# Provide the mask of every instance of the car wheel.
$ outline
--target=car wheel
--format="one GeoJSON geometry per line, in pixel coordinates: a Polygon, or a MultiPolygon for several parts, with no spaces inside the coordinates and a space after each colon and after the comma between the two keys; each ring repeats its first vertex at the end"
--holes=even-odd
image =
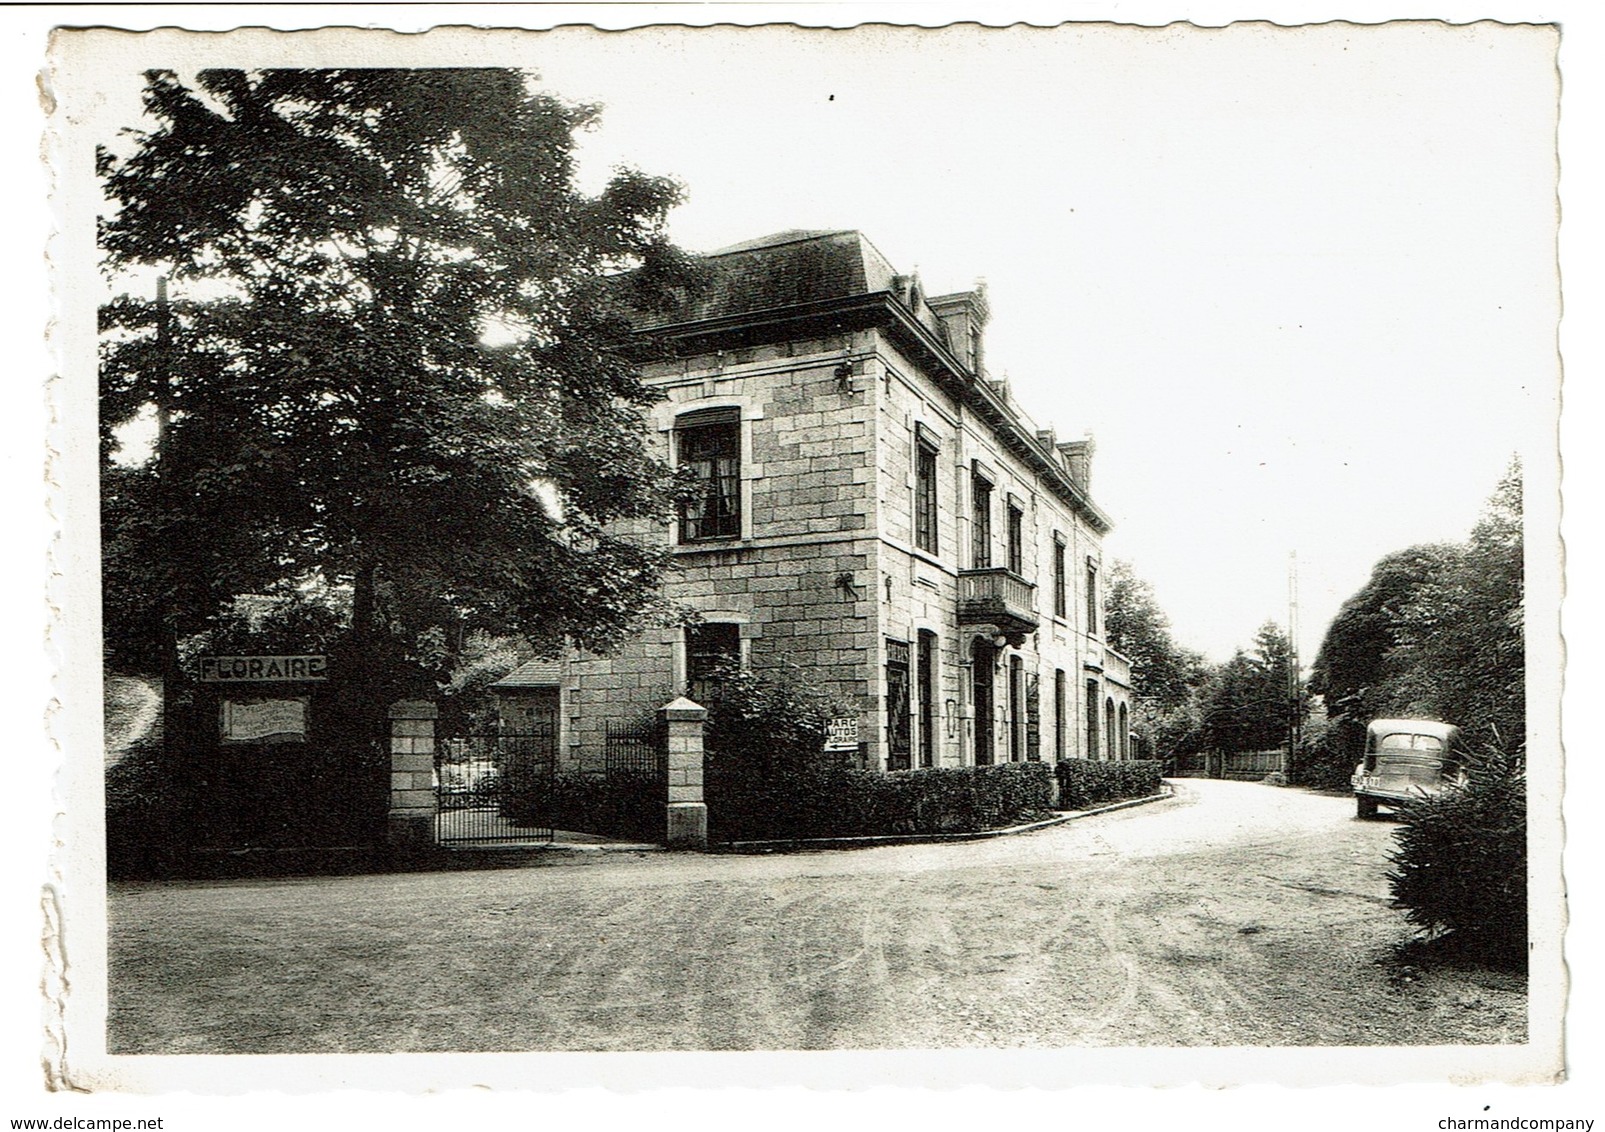
{"type": "Polygon", "coordinates": [[[1357,797],[1357,818],[1362,819],[1371,819],[1376,817],[1378,812],[1378,803],[1376,799],[1362,795],[1357,797]]]}

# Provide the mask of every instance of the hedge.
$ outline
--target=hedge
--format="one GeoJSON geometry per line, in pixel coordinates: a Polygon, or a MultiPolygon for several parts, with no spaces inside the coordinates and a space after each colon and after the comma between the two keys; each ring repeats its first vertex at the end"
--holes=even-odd
{"type": "Polygon", "coordinates": [[[660,841],[665,834],[665,786],[661,777],[645,773],[617,773],[606,775],[575,772],[561,772],[541,781],[540,785],[504,798],[501,813],[516,824],[546,824],[553,828],[640,841],[660,841]]]}
{"type": "Polygon", "coordinates": [[[1098,761],[1081,759],[1058,762],[1055,766],[1059,785],[1059,810],[1082,810],[1124,799],[1152,796],[1160,790],[1163,763],[1159,760],[1098,761]]]}
{"type": "Polygon", "coordinates": [[[1052,806],[1052,769],[1047,764],[1030,762],[984,767],[922,769],[884,773],[834,765],[787,768],[742,756],[709,756],[704,782],[712,841],[772,840],[961,832],[1001,828],[1046,816],[1052,806]]]}

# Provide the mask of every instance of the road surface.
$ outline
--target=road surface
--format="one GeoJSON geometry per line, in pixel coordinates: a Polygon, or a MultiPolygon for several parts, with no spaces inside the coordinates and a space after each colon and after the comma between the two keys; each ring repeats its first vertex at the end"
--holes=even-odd
{"type": "Polygon", "coordinates": [[[1498,972],[1410,968],[1392,950],[1411,933],[1400,912],[1389,907],[1386,873],[1394,823],[1355,820],[1352,800],[1252,784],[1181,779],[1174,799],[988,841],[774,855],[595,854],[529,869],[217,883],[118,885],[111,890],[111,1052],[207,1053],[442,1050],[753,1049],[1502,1043],[1525,1041],[1525,990],[1519,978],[1498,972]]]}

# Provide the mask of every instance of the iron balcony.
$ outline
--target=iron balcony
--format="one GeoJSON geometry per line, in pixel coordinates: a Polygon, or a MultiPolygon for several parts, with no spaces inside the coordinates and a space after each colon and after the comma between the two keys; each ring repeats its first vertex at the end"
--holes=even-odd
{"type": "Polygon", "coordinates": [[[1035,607],[1035,585],[1004,567],[993,567],[959,571],[958,619],[961,625],[987,624],[997,626],[1000,633],[1011,636],[1027,634],[1038,629],[1039,620],[1035,607]]]}

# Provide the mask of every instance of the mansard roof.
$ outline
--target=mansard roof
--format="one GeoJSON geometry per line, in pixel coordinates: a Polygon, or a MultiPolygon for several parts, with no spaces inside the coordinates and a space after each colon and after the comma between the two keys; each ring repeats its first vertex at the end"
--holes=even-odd
{"type": "Polygon", "coordinates": [[[733,316],[891,290],[896,274],[885,257],[856,230],[816,231],[794,229],[729,246],[702,257],[712,273],[707,288],[680,309],[652,316],[640,329],[733,316]]]}

